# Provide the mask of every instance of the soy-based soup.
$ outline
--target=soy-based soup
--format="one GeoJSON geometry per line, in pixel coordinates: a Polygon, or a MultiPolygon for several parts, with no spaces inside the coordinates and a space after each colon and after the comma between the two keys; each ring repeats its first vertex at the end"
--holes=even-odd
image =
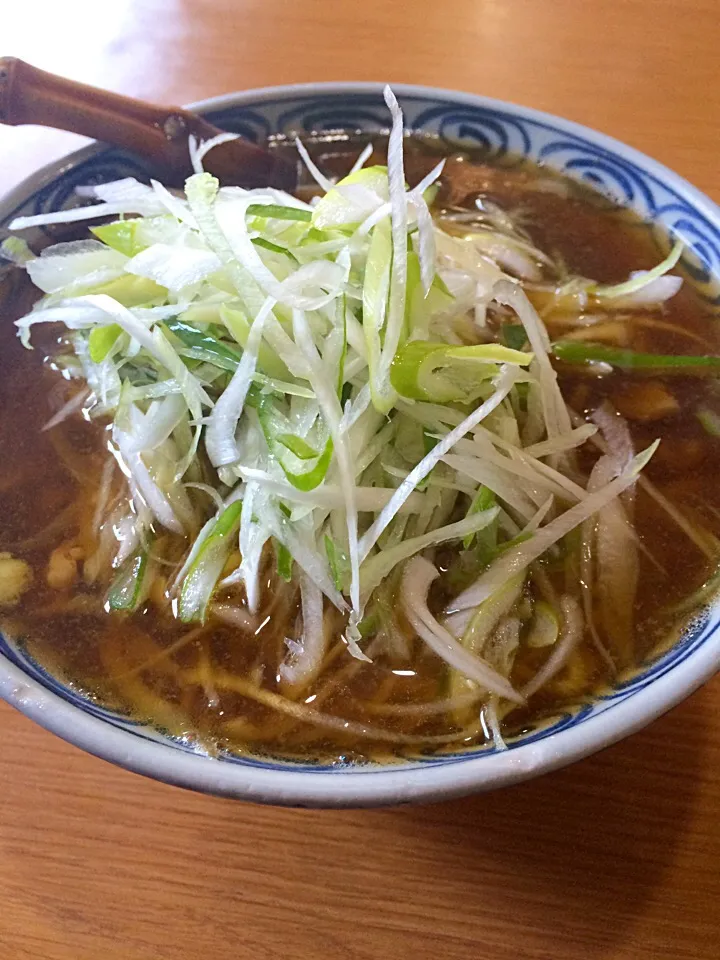
{"type": "MultiPolygon", "coordinates": [[[[250,243],[278,284],[316,257],[333,268],[301,290],[309,306],[275,310],[274,335],[263,340],[242,414],[221,437],[209,414],[232,383],[267,291],[243,332],[234,271],[208,241],[215,268],[167,295],[159,268],[130,274],[123,267],[154,244],[178,245],[188,222],[155,219],[142,243],[127,225],[98,235],[112,255],[95,246],[66,249],[63,255],[93,257],[86,283],[42,275],[53,309],[61,300],[77,312],[87,294],[115,296],[149,334],[158,329],[210,400],[198,418],[172,384],[178,378],[120,325],[45,323],[32,328],[33,352],[23,348],[12,321],[27,313],[35,295],[16,270],[7,277],[0,337],[0,607],[3,629],[45,667],[98,701],[215,753],[224,750],[335,762],[382,760],[502,742],[609,686],[684,626],[707,597],[717,562],[720,497],[716,466],[720,401],[716,386],[718,342],[711,311],[686,281],[677,293],[664,277],[612,292],[634,272],[653,269],[667,255],[644,224],[582,187],[529,163],[496,170],[468,154],[452,157],[425,196],[434,216],[435,278],[422,287],[427,226],[410,199],[406,293],[388,403],[360,394],[386,389],[367,357],[388,344],[398,251],[390,213],[366,205],[351,226],[326,220],[266,220],[252,207],[250,243]],[[356,534],[372,547],[360,565],[361,615],[354,617],[351,533],[341,461],[346,441],[358,515],[356,534]],[[562,517],[614,483],[618,490],[526,564],[510,562],[562,517]],[[513,380],[499,403],[418,480],[412,472],[462,422],[503,387],[503,377],[513,380]],[[340,394],[326,403],[345,417],[337,437],[316,402],[318,379],[331,370],[340,394]],[[546,369],[527,363],[536,323],[550,335],[546,369]],[[410,473],[411,493],[374,540],[382,512],[410,473]],[[367,339],[373,295],[387,312],[377,340],[367,339]],[[98,374],[109,361],[123,385],[116,398],[98,374]],[[410,541],[418,550],[381,569],[393,550],[410,541]],[[218,445],[237,443],[237,458],[219,455],[208,438],[213,428],[218,445]],[[557,370],[564,413],[554,404],[549,363],[557,370]],[[342,251],[363,221],[366,232],[343,262],[342,251]],[[310,363],[310,374],[291,368],[295,350],[310,363]],[[384,296],[369,273],[386,268],[384,296]],[[338,297],[314,308],[337,280],[338,297]],[[486,345],[499,344],[507,352],[494,361],[486,345]],[[512,299],[523,290],[533,317],[512,299]],[[659,440],[648,463],[633,460],[659,440]]],[[[312,142],[314,160],[327,176],[344,177],[365,143],[351,139],[312,142]]],[[[406,180],[415,185],[440,159],[436,144],[412,139],[405,147],[406,180]]],[[[386,141],[378,139],[362,187],[387,197],[386,141]]],[[[368,202],[351,191],[341,202],[368,202]]],[[[208,211],[197,198],[188,211],[208,211]]]]}

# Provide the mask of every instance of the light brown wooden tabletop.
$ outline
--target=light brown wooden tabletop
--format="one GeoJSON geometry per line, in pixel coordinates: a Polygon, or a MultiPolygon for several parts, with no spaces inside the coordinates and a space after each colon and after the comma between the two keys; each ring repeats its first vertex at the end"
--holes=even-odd
{"type": "MultiPolygon", "coordinates": [[[[638,736],[566,771],[493,795],[414,809],[341,812],[274,810],[196,796],[120,771],[65,744],[4,705],[0,709],[0,960],[384,960],[408,956],[416,960],[594,960],[598,958],[717,958],[720,951],[720,681],[716,680],[638,736]]],[[[3,6],[0,55],[14,55],[79,80],[159,101],[186,102],[246,87],[299,81],[349,79],[423,83],[479,92],[551,111],[605,131],[658,158],[720,201],[720,9],[714,0],[366,0],[24,0],[3,6]]],[[[77,138],[38,129],[0,129],[0,191],[73,146],[77,138]]]]}

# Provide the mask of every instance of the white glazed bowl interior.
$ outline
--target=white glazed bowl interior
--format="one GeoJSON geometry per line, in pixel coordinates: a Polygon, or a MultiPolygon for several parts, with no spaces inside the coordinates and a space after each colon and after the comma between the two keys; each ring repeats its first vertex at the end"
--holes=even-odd
{"type": "MultiPolygon", "coordinates": [[[[720,662],[720,603],[716,601],[668,648],[653,655],[609,693],[555,717],[509,742],[509,749],[500,752],[490,747],[385,766],[339,767],[284,762],[275,758],[225,756],[215,760],[152,728],[106,710],[45,671],[28,653],[0,635],[0,696],[46,728],[87,751],[129,769],[174,784],[219,795],[269,803],[303,806],[365,806],[440,799],[500,787],[564,766],[633,733],[688,696],[717,670],[720,662]]],[[[720,210],[686,181],[646,156],[606,136],[551,115],[477,96],[425,87],[396,86],[409,130],[433,134],[452,147],[484,147],[491,162],[510,164],[523,155],[588,183],[638,213],[654,229],[684,239],[690,251],[682,265],[703,296],[720,305],[720,210]]],[[[194,105],[217,125],[256,140],[272,135],[325,130],[382,130],[388,127],[381,84],[330,84],[268,88],[220,97],[194,105]]],[[[140,160],[120,151],[93,145],[33,175],[0,204],[0,226],[6,226],[14,216],[58,209],[75,204],[75,186],[147,174],[140,160]]]]}

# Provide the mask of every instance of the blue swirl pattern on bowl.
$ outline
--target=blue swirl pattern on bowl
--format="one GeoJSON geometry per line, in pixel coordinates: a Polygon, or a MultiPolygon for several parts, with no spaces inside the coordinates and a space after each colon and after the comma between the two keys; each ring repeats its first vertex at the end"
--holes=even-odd
{"type": "MultiPolygon", "coordinates": [[[[587,183],[613,201],[635,210],[660,237],[682,238],[688,248],[682,267],[708,301],[719,306],[720,231],[697,203],[652,172],[617,154],[579,133],[554,124],[545,115],[529,116],[502,107],[473,105],[458,97],[407,94],[399,96],[408,129],[435,136],[453,152],[465,148],[481,149],[490,162],[511,166],[525,156],[587,183]]],[[[348,92],[313,95],[285,89],[280,96],[266,96],[251,106],[239,104],[208,110],[205,114],[218,126],[257,141],[313,132],[387,130],[387,112],[379,93],[348,92]]],[[[687,659],[720,630],[720,620],[707,611],[698,617],[671,648],[651,658],[612,690],[551,719],[508,742],[510,751],[545,739],[602,714],[634,696],[687,659]]],[[[78,205],[75,187],[132,176],[147,180],[148,170],[138,158],[118,150],[94,146],[76,155],[75,162],[41,177],[33,193],[2,212],[0,227],[6,227],[14,216],[35,214],[78,205]]],[[[192,742],[171,737],[146,725],[108,709],[85,693],[57,679],[32,658],[25,648],[0,635],[0,654],[49,691],[89,715],[140,738],[161,743],[183,752],[198,752],[192,742]]],[[[497,752],[491,746],[478,749],[413,758],[408,765],[446,765],[497,752]]],[[[294,764],[282,759],[221,754],[220,761],[272,770],[286,770],[294,764]]],[[[302,772],[332,774],[348,768],[301,763],[302,772]]]]}
{"type": "MultiPolygon", "coordinates": [[[[491,163],[513,165],[523,156],[548,165],[588,184],[622,206],[630,207],[653,227],[659,227],[658,236],[681,238],[689,248],[682,265],[707,298],[720,306],[717,276],[720,271],[720,229],[668,184],[641,167],[592,142],[542,120],[520,116],[506,110],[473,106],[432,97],[400,96],[408,127],[436,137],[451,150],[470,148],[482,150],[491,163]]],[[[387,130],[387,111],[380,97],[371,94],[348,93],[317,96],[287,95],[247,107],[240,106],[208,111],[207,116],[217,125],[255,141],[310,132],[387,130]]],[[[73,194],[76,186],[129,176],[148,177],[147,168],[136,157],[114,149],[100,149],[44,186],[4,218],[7,223],[12,215],[27,215],[59,209],[78,202],[73,194]]]]}

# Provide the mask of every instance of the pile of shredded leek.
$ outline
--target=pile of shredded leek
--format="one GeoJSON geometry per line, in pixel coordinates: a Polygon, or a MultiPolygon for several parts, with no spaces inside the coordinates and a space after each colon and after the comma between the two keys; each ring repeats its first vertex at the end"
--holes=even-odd
{"type": "MultiPolygon", "coordinates": [[[[107,601],[114,610],[133,611],[146,601],[153,568],[152,538],[162,528],[187,538],[187,556],[169,585],[175,613],[182,622],[205,621],[217,590],[234,586],[251,613],[259,604],[261,556],[274,548],[279,575],[299,585],[303,624],[280,671],[287,684],[306,685],[319,671],[328,641],[322,622],[329,604],[346,614],[345,640],[352,656],[367,660],[367,638],[406,625],[452,667],[456,693],[477,684],[490,695],[490,722],[497,734],[498,704],[520,704],[559,670],[587,628],[603,644],[591,621],[597,595],[631,619],[637,576],[637,549],[631,522],[632,488],[655,447],[636,453],[622,419],[605,409],[590,423],[574,421],[559,389],[548,334],[528,295],[547,259],[511,221],[489,205],[475,217],[434,219],[429,209],[443,164],[408,190],[403,165],[403,117],[388,88],[384,95],[392,117],[387,166],[364,167],[369,148],[340,183],[330,182],[298,146],[322,194],[309,204],[279,190],[223,187],[201,165],[213,142],[190,145],[196,173],[186,181],[184,197],[132,179],[86,188],[95,205],[15,221],[13,228],[120,216],[91,230],[95,239],[54,245],[35,258],[17,239],[5,246],[46,295],[17,325],[26,347],[34,324],[64,323],[73,352],[64,367],[85,386],[71,406],[112,422],[110,448],[127,479],[128,500],[111,518],[113,577],[107,601]],[[560,597],[542,580],[529,610],[527,584],[573,529],[581,533],[582,579],[560,597]],[[509,681],[522,630],[523,642],[549,651],[539,674],[519,691],[509,681]],[[427,604],[445,544],[454,560],[442,573],[446,609],[436,617],[427,604]],[[577,471],[576,449],[592,438],[601,453],[589,477],[577,471]]],[[[677,248],[659,267],[612,288],[571,277],[554,294],[618,305],[660,301],[675,293],[681,281],[666,275],[680,256],[677,248]]],[[[575,356],[602,365],[608,357],[575,356]]]]}

